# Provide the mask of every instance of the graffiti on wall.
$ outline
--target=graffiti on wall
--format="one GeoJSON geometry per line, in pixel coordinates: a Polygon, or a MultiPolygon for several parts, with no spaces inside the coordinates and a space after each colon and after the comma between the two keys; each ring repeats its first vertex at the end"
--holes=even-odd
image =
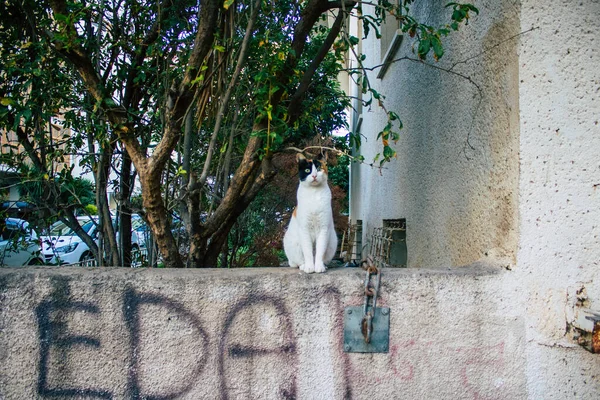
{"type": "MultiPolygon", "coordinates": [[[[495,345],[472,348],[420,339],[392,338],[390,353],[376,360],[384,361],[377,376],[373,376],[367,356],[350,355],[343,350],[343,305],[341,293],[335,287],[317,288],[312,294],[319,297],[319,302],[308,302],[303,312],[321,320],[328,317],[329,332],[307,333],[307,326],[296,325],[283,297],[251,292],[225,307],[218,316],[218,321],[203,321],[202,307],[191,310],[190,306],[161,294],[140,291],[130,287],[124,287],[117,301],[103,307],[90,301],[80,301],[86,296],[72,294],[68,277],[51,277],[51,293],[38,303],[35,309],[39,343],[37,393],[41,398],[156,399],[173,399],[195,395],[200,391],[220,399],[249,398],[294,399],[305,396],[299,392],[300,380],[322,379],[330,387],[322,388],[320,394],[328,398],[353,398],[353,390],[363,394],[382,383],[393,389],[395,393],[411,393],[432,375],[445,376],[469,398],[510,398],[515,394],[506,390],[500,371],[505,369],[505,345],[503,341],[495,345]],[[112,359],[117,364],[119,385],[86,376],[78,367],[94,359],[100,369],[112,359]],[[318,365],[329,357],[314,349],[310,334],[324,340],[323,348],[335,356],[330,371],[326,368],[310,374],[307,364],[318,365]],[[452,371],[442,370],[447,363],[439,363],[440,354],[451,357],[456,368],[452,371]],[[480,379],[481,371],[497,371],[499,378],[480,379]],[[331,374],[327,377],[318,376],[324,370],[331,374]],[[111,332],[102,332],[110,326],[111,332]],[[117,337],[117,343],[108,343],[117,337]],[[170,375],[164,371],[177,371],[170,375]]],[[[311,327],[323,327],[321,323],[311,327]]]]}
{"type": "MultiPolygon", "coordinates": [[[[188,393],[199,383],[209,361],[211,339],[200,318],[181,303],[161,295],[137,291],[128,286],[122,293],[122,316],[127,336],[122,340],[126,346],[128,363],[125,396],[132,399],[176,399],[188,393]],[[156,387],[161,377],[153,377],[144,372],[143,359],[151,353],[148,332],[159,330],[147,325],[160,313],[184,321],[181,325],[192,332],[196,348],[191,353],[195,363],[186,366],[184,374],[158,392],[156,387]]],[[[227,310],[222,328],[215,334],[216,358],[218,377],[218,395],[222,399],[254,397],[251,391],[258,390],[256,397],[297,399],[298,353],[296,335],[291,315],[282,299],[276,296],[251,294],[240,299],[227,310]],[[278,380],[274,383],[272,365],[285,366],[277,370],[278,380]],[[257,384],[262,379],[269,379],[263,384],[257,384]]],[[[37,305],[35,312],[38,326],[39,354],[37,393],[42,397],[61,398],[78,397],[109,399],[122,396],[109,388],[76,386],[72,383],[67,366],[70,355],[92,349],[99,349],[102,345],[100,337],[75,331],[70,321],[77,318],[77,314],[84,314],[93,319],[99,317],[102,311],[96,304],[73,300],[67,277],[52,277],[52,294],[37,305]]],[[[339,294],[336,289],[328,288],[324,294],[339,310],[336,314],[342,315],[339,294]]],[[[346,399],[351,397],[351,392],[346,380],[343,385],[346,399]]],[[[191,358],[188,347],[185,359],[191,358]]],[[[347,362],[347,354],[342,354],[342,359],[347,362]]],[[[341,333],[339,347],[341,352],[341,333]]]]}

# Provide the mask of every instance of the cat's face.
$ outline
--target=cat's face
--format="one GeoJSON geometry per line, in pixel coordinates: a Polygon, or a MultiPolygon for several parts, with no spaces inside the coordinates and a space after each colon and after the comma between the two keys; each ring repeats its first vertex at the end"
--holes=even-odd
{"type": "Polygon", "coordinates": [[[307,159],[302,154],[298,154],[297,158],[298,162],[299,176],[301,185],[314,186],[319,186],[327,182],[327,170],[326,159],[320,155],[315,159],[307,159]]]}

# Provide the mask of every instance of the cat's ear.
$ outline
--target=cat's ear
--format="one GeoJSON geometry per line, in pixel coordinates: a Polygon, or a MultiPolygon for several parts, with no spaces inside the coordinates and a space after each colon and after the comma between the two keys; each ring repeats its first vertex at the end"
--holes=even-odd
{"type": "Polygon", "coordinates": [[[327,160],[327,152],[322,152],[324,153],[320,153],[317,157],[317,160],[320,161],[325,162],[326,164],[327,160]]]}
{"type": "Polygon", "coordinates": [[[306,160],[306,157],[301,153],[297,153],[297,154],[296,158],[298,162],[303,161],[301,160],[306,160]]]}

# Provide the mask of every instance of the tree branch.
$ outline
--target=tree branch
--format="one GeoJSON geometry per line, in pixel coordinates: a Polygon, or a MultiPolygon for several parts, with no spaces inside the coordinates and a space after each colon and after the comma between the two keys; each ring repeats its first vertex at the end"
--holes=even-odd
{"type": "Polygon", "coordinates": [[[133,61],[128,74],[123,102],[123,105],[127,108],[136,105],[131,102],[139,92],[140,86],[138,85],[134,85],[133,81],[138,74],[138,67],[142,65],[147,56],[148,47],[157,40],[160,34],[160,30],[161,24],[164,18],[172,8],[170,7],[165,7],[164,3],[159,6],[160,12],[156,20],[147,33],[144,39],[140,45],[136,56],[133,61]]]}
{"type": "Polygon", "coordinates": [[[184,78],[179,85],[173,83],[166,103],[166,127],[163,137],[156,147],[148,165],[150,170],[158,170],[162,171],[178,141],[181,134],[181,127],[186,113],[193,99],[193,87],[192,82],[197,76],[204,60],[212,47],[217,21],[217,17],[221,2],[217,0],[209,0],[201,2],[198,29],[184,78]]]}
{"type": "Polygon", "coordinates": [[[329,51],[340,31],[346,14],[341,10],[339,10],[336,19],[329,32],[327,37],[319,50],[317,54],[304,74],[301,82],[296,92],[290,100],[290,103],[288,107],[288,113],[290,117],[288,124],[291,125],[300,117],[300,108],[299,106],[302,99],[309,87],[313,77],[317,69],[329,51]]]}
{"type": "Polygon", "coordinates": [[[234,88],[238,81],[241,72],[246,62],[246,56],[249,48],[248,46],[254,30],[254,24],[258,16],[258,14],[262,0],[257,0],[255,4],[248,22],[245,34],[237,60],[236,68],[223,97],[218,112],[215,124],[207,152],[206,158],[202,172],[197,182],[198,185],[203,185],[207,179],[217,137],[230,99],[234,88]]]}

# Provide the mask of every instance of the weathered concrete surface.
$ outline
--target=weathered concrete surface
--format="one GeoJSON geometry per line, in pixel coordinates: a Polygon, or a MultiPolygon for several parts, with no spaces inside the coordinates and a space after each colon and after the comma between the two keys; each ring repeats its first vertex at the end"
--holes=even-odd
{"type": "MultiPolygon", "coordinates": [[[[513,315],[524,322],[527,397],[533,399],[600,398],[600,356],[590,354],[577,345],[573,323],[576,310],[581,306],[600,312],[600,114],[600,44],[597,33],[600,2],[591,0],[572,2],[485,0],[473,2],[481,12],[469,25],[445,38],[446,52],[443,59],[431,66],[405,59],[394,64],[381,80],[372,73],[369,80],[384,97],[387,109],[397,112],[405,124],[395,148],[399,156],[382,171],[356,165],[352,169],[351,219],[363,221],[363,244],[374,227],[381,226],[384,219],[406,218],[408,267],[426,268],[469,264],[478,260],[503,263],[511,269],[494,282],[502,288],[498,298],[493,290],[482,294],[483,301],[496,303],[504,316],[513,315]]],[[[369,161],[382,149],[376,135],[388,122],[381,108],[362,109],[363,156],[369,161]]],[[[438,1],[416,2],[413,13],[433,26],[439,26],[447,12],[438,1]]],[[[380,45],[372,38],[362,42],[369,67],[380,63],[380,45]]],[[[396,57],[414,57],[412,42],[406,38],[396,57]]]]}
{"type": "MultiPolygon", "coordinates": [[[[373,228],[382,226],[382,220],[405,218],[407,227],[408,266],[422,268],[465,265],[487,257],[515,262],[518,242],[519,124],[519,61],[520,5],[511,0],[487,0],[476,2],[481,12],[470,24],[444,38],[445,55],[438,63],[429,57],[427,65],[416,61],[415,40],[406,35],[395,57],[401,60],[392,65],[382,79],[377,78],[378,68],[369,74],[369,83],[384,96],[386,109],[397,113],[404,124],[399,141],[391,144],[398,156],[382,170],[364,165],[352,164],[351,219],[363,221],[363,244],[367,242],[373,228]]],[[[369,164],[383,149],[377,135],[388,123],[385,110],[374,105],[362,110],[363,122],[360,132],[363,136],[360,152],[369,164]]],[[[441,26],[449,21],[452,9],[437,1],[419,1],[412,6],[411,13],[420,21],[432,26],[441,26]]],[[[362,44],[368,68],[381,64],[380,42],[371,34],[362,44]]]]}
{"type": "Polygon", "coordinates": [[[306,275],[290,269],[200,270],[156,270],[48,268],[0,269],[0,399],[46,398],[176,398],[189,399],[260,398],[343,399],[445,398],[460,399],[516,399],[527,398],[526,363],[540,361],[525,359],[525,323],[521,312],[509,311],[510,299],[498,289],[507,272],[480,265],[457,270],[384,270],[380,304],[391,307],[390,350],[387,354],[343,353],[343,307],[362,305],[363,272],[359,270],[330,270],[326,274],[306,275]]]}
{"type": "MultiPolygon", "coordinates": [[[[600,142],[600,43],[595,32],[600,14],[600,1],[563,2],[551,5],[545,1],[522,1],[521,30],[535,29],[521,38],[519,59],[520,151],[519,207],[520,225],[520,240],[515,274],[522,288],[521,307],[527,309],[528,341],[527,358],[541,360],[528,366],[528,386],[534,398],[549,398],[563,392],[563,398],[577,398],[574,392],[592,377],[597,382],[600,377],[600,354],[593,360],[571,357],[577,351],[569,347],[573,313],[579,304],[600,311],[600,169],[599,154],[600,142]],[[562,364],[571,369],[573,362],[581,369],[580,377],[561,373],[547,367],[562,364]],[[553,346],[550,352],[546,346],[553,346]]],[[[600,398],[600,390],[595,397],[600,398]]]]}

